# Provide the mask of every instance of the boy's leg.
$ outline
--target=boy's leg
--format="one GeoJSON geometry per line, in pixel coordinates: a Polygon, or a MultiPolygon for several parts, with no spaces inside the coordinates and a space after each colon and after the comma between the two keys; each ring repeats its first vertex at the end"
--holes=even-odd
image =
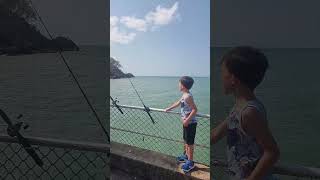
{"type": "Polygon", "coordinates": [[[187,134],[186,129],[187,128],[183,127],[183,137],[184,141],[183,148],[183,154],[178,156],[176,159],[179,163],[181,162],[185,162],[187,159],[187,153],[188,155],[187,150],[187,134]]]}
{"type": "Polygon", "coordinates": [[[188,144],[186,142],[185,146],[187,158],[189,159],[189,153],[188,144]]]}
{"type": "Polygon", "coordinates": [[[196,123],[194,124],[190,124],[190,128],[188,132],[188,137],[189,135],[188,140],[187,149],[188,153],[187,156],[188,154],[188,159],[192,161],[193,161],[194,145],[194,141],[196,132],[196,128],[197,124],[196,123]]]}
{"type": "Polygon", "coordinates": [[[185,143],[185,151],[187,155],[187,143],[185,143]]]}
{"type": "Polygon", "coordinates": [[[194,149],[194,145],[187,145],[188,152],[187,150],[188,154],[186,155],[188,156],[188,160],[194,161],[193,160],[193,155],[194,149]]]}
{"type": "Polygon", "coordinates": [[[194,162],[193,161],[193,152],[195,135],[196,127],[197,124],[189,124],[187,128],[187,151],[188,161],[182,166],[182,170],[185,172],[188,172],[192,170],[195,166],[194,162]]]}
{"type": "Polygon", "coordinates": [[[188,155],[187,154],[187,132],[185,131],[187,131],[185,127],[183,127],[183,133],[184,145],[184,149],[183,147],[184,151],[184,154],[188,155]]]}
{"type": "Polygon", "coordinates": [[[186,147],[187,153],[188,161],[181,167],[184,172],[188,172],[192,170],[195,166],[193,160],[194,141],[196,132],[196,129],[197,123],[193,123],[195,124],[189,124],[186,128],[186,134],[187,138],[186,139],[187,149],[186,147]]]}

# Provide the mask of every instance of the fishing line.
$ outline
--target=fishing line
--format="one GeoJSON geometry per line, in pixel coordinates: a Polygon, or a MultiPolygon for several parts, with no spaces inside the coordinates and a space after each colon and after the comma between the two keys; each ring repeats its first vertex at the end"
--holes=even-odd
{"type": "MultiPolygon", "coordinates": [[[[91,110],[93,113],[96,119],[100,125],[104,133],[107,137],[108,142],[110,143],[110,138],[108,133],[102,122],[99,117],[93,106],[90,102],[87,96],[81,86],[79,82],[65,58],[62,53],[62,49],[57,43],[55,44],[58,49],[58,52],[65,65],[72,76],[74,81],[75,81],[82,94],[91,110]]],[[[52,35],[51,34],[45,24],[38,12],[35,8],[32,1],[33,0],[29,0],[31,6],[35,13],[39,19],[39,20],[45,29],[45,30],[49,36],[52,41],[55,42],[52,35]]]]}
{"type": "Polygon", "coordinates": [[[145,110],[149,116],[153,124],[155,124],[155,122],[152,116],[151,116],[149,107],[146,106],[143,101],[135,87],[130,79],[131,78],[128,78],[132,86],[139,98],[145,109],[145,110]]]}

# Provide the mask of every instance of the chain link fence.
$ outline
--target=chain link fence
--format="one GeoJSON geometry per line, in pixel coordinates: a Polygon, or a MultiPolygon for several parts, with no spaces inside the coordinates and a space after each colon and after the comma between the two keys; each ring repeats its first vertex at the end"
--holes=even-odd
{"type": "MultiPolygon", "coordinates": [[[[156,123],[154,125],[146,112],[145,112],[143,107],[129,106],[119,105],[119,106],[123,112],[123,114],[115,107],[111,104],[110,109],[110,118],[111,140],[116,142],[130,145],[145,149],[151,150],[163,153],[168,155],[175,156],[181,155],[183,152],[183,126],[181,120],[180,114],[176,112],[165,112],[161,109],[150,108],[150,113],[156,123]]],[[[195,161],[206,165],[210,165],[210,116],[206,115],[198,114],[196,118],[198,119],[195,142],[194,159],[195,161]]]]}
{"type": "Polygon", "coordinates": [[[78,142],[54,140],[55,139],[32,138],[28,138],[29,142],[34,148],[44,164],[42,167],[39,167],[25,151],[21,145],[17,143],[15,138],[4,136],[0,136],[0,179],[11,180],[31,180],[40,179],[47,180],[51,179],[60,180],[66,179],[70,180],[79,179],[84,180],[93,179],[91,180],[99,179],[103,180],[108,179],[109,171],[108,159],[109,153],[109,145],[105,144],[97,144],[78,142]]]}

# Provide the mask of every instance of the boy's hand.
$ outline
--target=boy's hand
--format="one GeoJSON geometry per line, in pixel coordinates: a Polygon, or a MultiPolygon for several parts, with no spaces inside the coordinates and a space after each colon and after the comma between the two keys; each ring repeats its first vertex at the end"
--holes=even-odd
{"type": "Polygon", "coordinates": [[[184,118],[183,121],[183,126],[186,127],[189,125],[189,120],[188,122],[186,118],[184,118]]]}
{"type": "Polygon", "coordinates": [[[226,136],[228,125],[227,120],[222,121],[217,127],[216,127],[212,130],[211,131],[211,142],[214,144],[218,142],[219,140],[225,136],[226,136]]]}
{"type": "Polygon", "coordinates": [[[163,111],[167,112],[170,111],[170,108],[167,108],[163,111]]]}

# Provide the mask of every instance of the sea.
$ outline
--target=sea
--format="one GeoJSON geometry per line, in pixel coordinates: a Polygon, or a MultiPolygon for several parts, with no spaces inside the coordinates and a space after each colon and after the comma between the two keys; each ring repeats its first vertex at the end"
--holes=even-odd
{"type": "MultiPolygon", "coordinates": [[[[145,104],[149,107],[164,109],[168,107],[173,103],[180,99],[182,95],[179,90],[178,83],[180,77],[170,77],[148,76],[137,76],[139,77],[130,78],[134,86],[133,88],[128,78],[120,79],[110,79],[110,95],[115,98],[119,99],[119,104],[138,106],[143,106],[139,98],[134,89],[135,88],[145,104]]],[[[210,114],[210,77],[193,77],[195,82],[191,90],[192,95],[193,94],[195,103],[197,106],[199,113],[206,114],[210,114]]]]}
{"type": "MultiPolygon", "coordinates": [[[[114,109],[111,113],[111,139],[116,142],[128,144],[173,156],[179,156],[183,151],[183,145],[163,138],[167,138],[179,141],[183,141],[182,124],[180,121],[180,115],[172,116],[172,114],[151,112],[156,122],[152,124],[146,113],[137,110],[128,112],[123,115],[116,114],[114,109]],[[136,133],[131,133],[115,130],[114,128],[119,128],[136,133]],[[158,138],[152,137],[153,136],[158,136],[158,138]],[[142,132],[145,134],[137,134],[142,132]]],[[[182,94],[179,90],[178,85],[180,77],[139,76],[133,78],[115,79],[110,79],[110,94],[113,98],[118,100],[118,104],[122,105],[143,107],[143,104],[151,108],[164,109],[170,106],[181,98],[182,94]],[[130,84],[130,79],[133,85],[130,84]],[[134,91],[137,90],[138,94],[134,91]],[[142,101],[138,98],[141,97],[142,101]]],[[[198,123],[195,143],[207,146],[209,148],[195,147],[194,159],[199,162],[210,165],[210,118],[198,118],[198,123]]],[[[210,115],[210,77],[194,77],[194,84],[191,90],[199,114],[210,115]]],[[[179,112],[179,107],[172,111],[179,112]]]]}
{"type": "MultiPolygon", "coordinates": [[[[23,122],[29,124],[29,128],[20,130],[22,134],[32,136],[47,138],[53,138],[65,140],[77,140],[87,142],[108,142],[106,137],[80,91],[60,57],[58,53],[44,53],[42,54],[36,54],[17,56],[0,56],[0,81],[1,85],[0,92],[0,108],[6,112],[13,122],[23,122]],[[16,118],[22,113],[22,118],[18,119],[16,118]]],[[[80,46],[81,51],[69,52],[62,52],[82,87],[106,128],[109,128],[108,118],[106,114],[107,88],[107,79],[106,64],[108,61],[107,47],[97,46],[80,46]]],[[[7,126],[3,120],[0,120],[0,133],[5,135],[7,126]]]]}

